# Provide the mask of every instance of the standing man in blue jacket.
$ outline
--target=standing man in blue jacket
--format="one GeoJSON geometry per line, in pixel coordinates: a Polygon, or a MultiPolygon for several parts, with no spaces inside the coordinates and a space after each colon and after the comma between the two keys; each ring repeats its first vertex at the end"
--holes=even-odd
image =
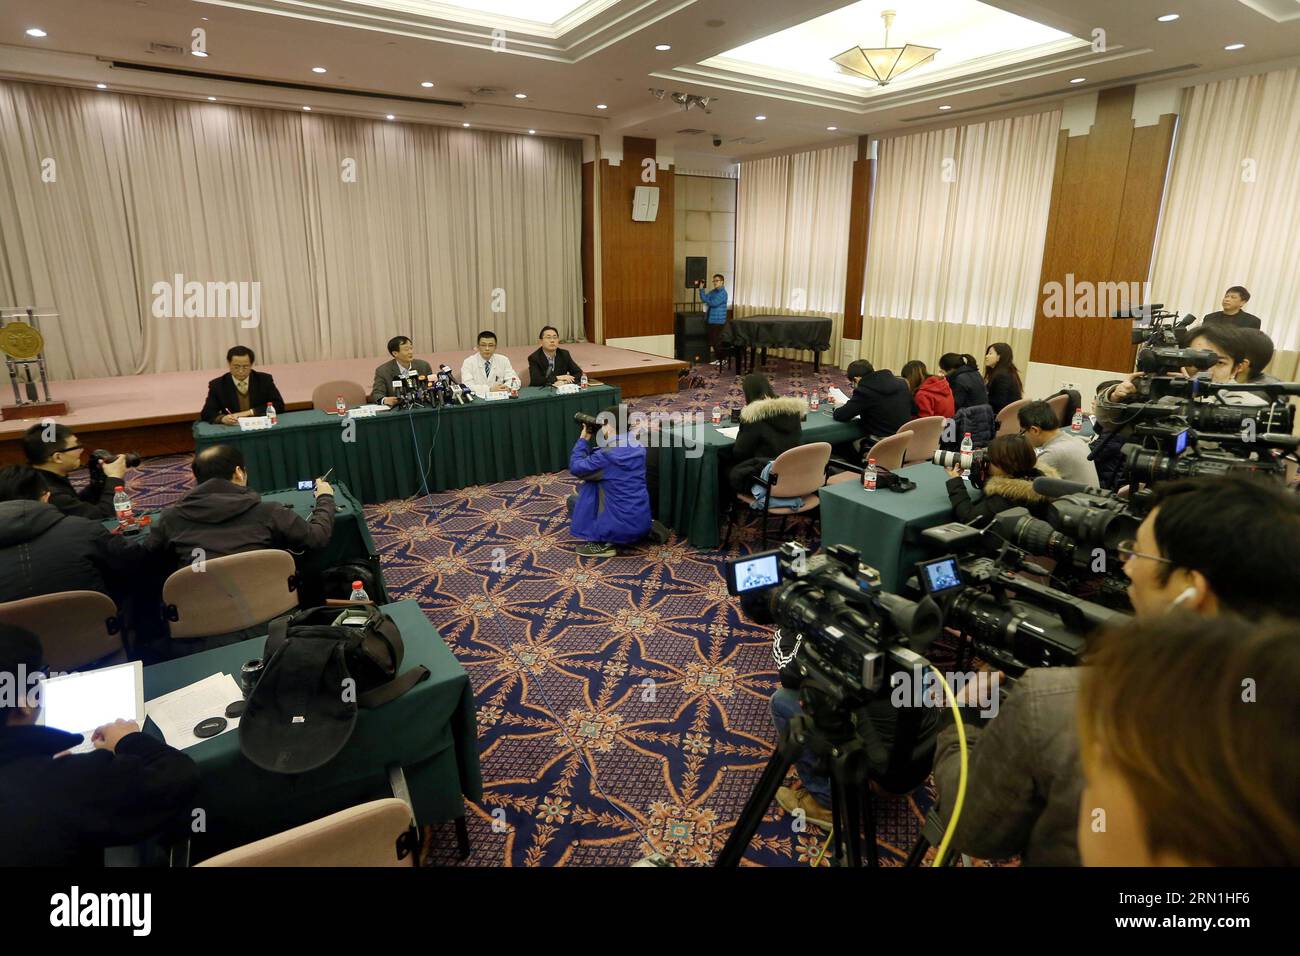
{"type": "Polygon", "coordinates": [[[646,449],[617,427],[628,420],[622,406],[611,406],[598,416],[602,423],[598,436],[590,425],[585,425],[570,457],[570,473],[583,480],[577,494],[569,496],[566,503],[572,516],[572,534],[586,541],[576,549],[579,556],[607,558],[617,556],[616,544],[638,542],[650,532],[652,521],[646,477],[646,449]]]}
{"type": "Polygon", "coordinates": [[[719,345],[726,321],[728,302],[728,294],[724,284],[725,280],[722,274],[714,274],[712,278],[712,289],[708,290],[701,289],[700,294],[701,299],[708,308],[707,315],[707,329],[710,348],[715,360],[721,361],[719,345]]]}

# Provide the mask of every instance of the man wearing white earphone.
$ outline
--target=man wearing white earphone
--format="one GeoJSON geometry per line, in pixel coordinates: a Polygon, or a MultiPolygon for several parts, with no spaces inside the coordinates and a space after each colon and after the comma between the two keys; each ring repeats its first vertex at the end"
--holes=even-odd
{"type": "MultiPolygon", "coordinates": [[[[1118,547],[1129,582],[1128,592],[1136,617],[1150,621],[1169,613],[1193,613],[1207,617],[1230,614],[1255,622],[1270,616],[1300,620],[1300,496],[1278,485],[1239,478],[1208,478],[1162,484],[1156,488],[1156,503],[1132,539],[1118,547]]],[[[987,860],[1019,855],[1025,865],[1079,865],[1078,810],[1083,784],[1075,719],[1082,668],[1029,668],[1010,691],[993,720],[980,721],[978,707],[962,707],[969,749],[968,788],[952,850],[987,860]]],[[[957,792],[961,753],[955,727],[946,727],[937,738],[934,771],[941,815],[945,824],[957,792]]]]}

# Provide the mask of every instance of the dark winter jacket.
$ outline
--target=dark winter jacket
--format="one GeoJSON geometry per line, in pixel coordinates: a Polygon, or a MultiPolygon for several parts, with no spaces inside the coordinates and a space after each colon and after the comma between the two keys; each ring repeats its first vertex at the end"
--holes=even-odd
{"type": "Polygon", "coordinates": [[[128,572],[138,565],[143,553],[141,549],[108,532],[98,521],[63,514],[51,504],[28,500],[0,501],[0,603],[41,595],[76,590],[107,592],[106,571],[128,572]]]}
{"type": "Polygon", "coordinates": [[[946,450],[957,450],[966,432],[971,434],[974,448],[986,447],[996,435],[996,417],[991,406],[986,404],[958,408],[953,417],[953,427],[951,431],[951,440],[943,440],[940,446],[946,450]]]}
{"type": "Polygon", "coordinates": [[[1040,462],[1029,477],[1017,478],[1006,476],[995,476],[988,478],[983,487],[983,497],[975,503],[970,499],[963,478],[949,478],[946,484],[947,490],[956,520],[968,524],[978,519],[983,523],[1005,510],[1017,507],[1026,507],[1034,517],[1043,518],[1050,500],[1034,491],[1032,485],[1034,478],[1039,477],[1059,478],[1059,474],[1049,465],[1040,462]]]}
{"type": "Polygon", "coordinates": [[[947,374],[947,379],[953,395],[956,411],[971,406],[989,404],[989,397],[981,375],[974,366],[964,365],[947,374]]]}
{"type": "Polygon", "coordinates": [[[833,411],[834,421],[846,422],[860,416],[863,437],[881,438],[891,436],[916,415],[916,407],[906,381],[887,370],[877,370],[860,378],[848,401],[833,411]]]}
{"type": "Polygon", "coordinates": [[[935,375],[927,377],[913,395],[919,417],[939,416],[945,418],[952,418],[955,413],[955,403],[950,385],[944,377],[935,375]]]}
{"type": "Polygon", "coordinates": [[[729,471],[729,481],[733,489],[748,494],[754,478],[768,462],[801,443],[801,419],[808,409],[801,399],[791,397],[762,399],[748,403],[741,412],[739,431],[730,455],[736,463],[729,471]]]}
{"type": "Polygon", "coordinates": [[[152,553],[172,552],[179,564],[189,564],[193,559],[193,549],[200,548],[210,558],[263,549],[282,549],[298,551],[323,548],[331,540],[336,505],[332,495],[322,495],[317,498],[309,521],[303,521],[290,507],[278,502],[265,502],[255,490],[223,479],[213,478],[190,490],[176,505],[166,508],[154,521],[144,547],[152,553]]]}
{"type": "Polygon", "coordinates": [[[1007,405],[1023,398],[1023,390],[1013,375],[1007,373],[998,375],[986,384],[986,389],[988,396],[988,402],[997,414],[1007,405]]]}
{"type": "Polygon", "coordinates": [[[126,485],[122,478],[109,478],[99,469],[90,469],[91,480],[79,493],[66,477],[38,468],[37,471],[50,493],[49,503],[65,514],[96,520],[103,520],[114,516],[113,499],[117,489],[126,485]]]}
{"type": "Polygon", "coordinates": [[[571,530],[573,535],[584,540],[614,543],[633,543],[649,534],[652,522],[646,476],[646,449],[621,436],[602,447],[594,447],[585,437],[579,438],[571,453],[570,472],[581,480],[574,509],[571,530]]]}
{"type": "Polygon", "coordinates": [[[200,779],[192,758],[142,731],[122,737],[114,752],[101,749],[54,759],[54,755],[81,743],[81,736],[42,726],[0,726],[0,866],[102,866],[104,848],[138,843],[161,833],[169,823],[189,809],[200,779]]]}

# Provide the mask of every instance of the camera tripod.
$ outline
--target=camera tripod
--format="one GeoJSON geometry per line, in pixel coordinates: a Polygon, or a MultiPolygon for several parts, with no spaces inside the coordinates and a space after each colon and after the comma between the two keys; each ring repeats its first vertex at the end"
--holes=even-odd
{"type": "Polygon", "coordinates": [[[859,714],[838,706],[805,684],[800,693],[803,710],[788,723],[716,861],[716,867],[736,867],[792,765],[806,748],[828,763],[831,785],[833,866],[863,866],[862,840],[866,834],[867,866],[879,866],[874,805],[869,780],[894,776],[898,754],[912,754],[920,717],[919,708],[900,708],[893,749],[888,751],[869,718],[858,720],[859,714]]]}

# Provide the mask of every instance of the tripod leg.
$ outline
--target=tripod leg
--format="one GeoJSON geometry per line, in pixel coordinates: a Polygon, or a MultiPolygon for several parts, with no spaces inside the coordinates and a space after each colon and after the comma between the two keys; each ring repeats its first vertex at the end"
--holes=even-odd
{"type": "Polygon", "coordinates": [[[795,741],[790,724],[786,729],[768,762],[759,781],[743,809],[732,831],[714,863],[716,867],[737,867],[762,819],[764,814],[773,801],[777,792],[801,746],[795,741]]]}
{"type": "Polygon", "coordinates": [[[867,851],[868,865],[872,867],[879,867],[879,861],[874,800],[869,783],[864,781],[861,785],[861,802],[863,813],[863,825],[864,835],[867,842],[867,851]]]}

